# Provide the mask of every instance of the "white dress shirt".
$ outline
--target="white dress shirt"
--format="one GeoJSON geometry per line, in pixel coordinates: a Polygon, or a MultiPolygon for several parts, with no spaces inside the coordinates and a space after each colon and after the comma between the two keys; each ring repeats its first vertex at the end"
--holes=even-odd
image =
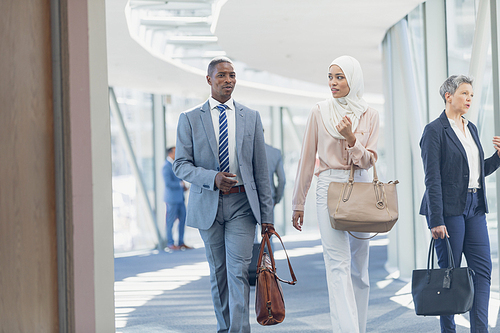
{"type": "Polygon", "coordinates": [[[465,134],[461,131],[453,119],[448,118],[451,126],[454,131],[462,144],[465,150],[468,162],[469,170],[469,183],[468,188],[480,188],[479,179],[480,175],[479,150],[472,136],[468,127],[468,120],[462,117],[464,124],[465,134]]]}
{"type": "Polygon", "coordinates": [[[214,99],[215,98],[210,97],[209,102],[214,130],[217,143],[217,148],[219,144],[219,116],[220,112],[217,106],[221,104],[224,104],[229,107],[226,110],[227,121],[228,127],[228,143],[229,165],[229,172],[236,174],[236,179],[238,182],[235,186],[241,185],[244,183],[242,181],[237,158],[236,145],[236,134],[235,130],[236,126],[235,121],[235,109],[234,102],[232,98],[225,102],[226,103],[221,103],[214,99]]]}

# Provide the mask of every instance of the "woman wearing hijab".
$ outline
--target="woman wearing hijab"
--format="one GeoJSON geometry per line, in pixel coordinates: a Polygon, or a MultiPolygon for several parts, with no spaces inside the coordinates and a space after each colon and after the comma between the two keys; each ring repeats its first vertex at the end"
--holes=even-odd
{"type": "MultiPolygon", "coordinates": [[[[485,214],[488,212],[485,189],[485,177],[494,172],[500,165],[500,137],[493,136],[493,145],[496,150],[491,157],[485,159],[476,126],[463,117],[469,110],[473,96],[472,78],[462,75],[452,75],[440,86],[440,93],[445,103],[445,109],[440,116],[425,127],[420,143],[422,157],[425,173],[425,190],[419,214],[425,215],[433,238],[436,239],[435,246],[440,268],[448,267],[447,247],[444,238],[448,237],[452,250],[455,267],[459,267],[463,253],[466,257],[468,266],[474,270],[474,299],[470,315],[470,332],[488,332],[488,305],[489,301],[492,265],[488,232],[485,214]]],[[[441,332],[455,332],[454,316],[440,316],[441,332]]]]}
{"type": "MultiPolygon", "coordinates": [[[[311,110],[307,123],[296,178],[292,206],[293,210],[292,223],[297,230],[301,231],[303,223],[305,199],[314,173],[318,177],[316,194],[317,217],[320,230],[327,277],[331,318],[334,332],[365,333],[366,327],[369,292],[368,259],[369,241],[353,238],[345,231],[336,230],[331,227],[327,205],[327,192],[330,181],[347,182],[350,172],[350,163],[355,165],[355,182],[369,182],[373,179],[367,171],[371,166],[371,159],[376,162],[379,125],[379,116],[377,111],[369,107],[363,98],[364,86],[362,70],[358,61],[351,56],[341,56],[333,61],[329,67],[328,82],[332,95],[329,99],[318,103],[311,110]],[[319,161],[316,168],[316,155],[319,161]]],[[[366,233],[353,233],[358,237],[368,237],[366,233]]]]}

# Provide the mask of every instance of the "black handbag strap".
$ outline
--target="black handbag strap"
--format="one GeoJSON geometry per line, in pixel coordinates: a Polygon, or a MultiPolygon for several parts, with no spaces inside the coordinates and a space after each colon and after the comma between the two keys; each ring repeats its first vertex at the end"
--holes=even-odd
{"type": "MultiPolygon", "coordinates": [[[[445,237],[447,247],[448,261],[448,266],[445,271],[445,274],[443,278],[443,285],[442,283],[443,288],[448,289],[451,287],[452,273],[455,268],[452,249],[448,237],[445,237]]],[[[435,239],[431,237],[431,240],[428,257],[427,268],[427,275],[426,282],[430,284],[431,278],[431,272],[434,268],[434,261],[435,239]],[[432,264],[429,262],[432,261],[432,264]]]]}
{"type": "Polygon", "coordinates": [[[262,239],[257,265],[258,268],[261,267],[264,250],[266,244],[268,249],[272,267],[272,272],[276,277],[280,281],[291,285],[295,285],[297,281],[287,253],[282,240],[278,233],[273,229],[267,228],[264,232],[262,239]],[[292,281],[287,281],[282,279],[277,275],[276,270],[275,262],[273,252],[271,247],[270,238],[274,234],[280,241],[287,258],[290,274],[292,278],[292,281]]]}
{"type": "MultiPolygon", "coordinates": [[[[435,239],[431,238],[430,246],[428,254],[427,269],[429,274],[430,273],[430,269],[434,269],[434,257],[435,243],[435,239]]],[[[446,245],[447,245],[448,263],[448,269],[453,269],[456,267],[455,266],[453,258],[453,254],[451,246],[448,237],[445,237],[446,245]]]]}

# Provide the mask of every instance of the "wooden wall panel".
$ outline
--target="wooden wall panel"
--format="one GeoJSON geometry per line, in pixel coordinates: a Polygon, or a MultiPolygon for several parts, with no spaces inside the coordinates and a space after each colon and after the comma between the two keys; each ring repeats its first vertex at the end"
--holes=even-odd
{"type": "Polygon", "coordinates": [[[0,7],[0,332],[12,333],[19,332],[58,332],[57,277],[53,129],[51,49],[50,32],[50,0],[2,0],[0,7]]]}

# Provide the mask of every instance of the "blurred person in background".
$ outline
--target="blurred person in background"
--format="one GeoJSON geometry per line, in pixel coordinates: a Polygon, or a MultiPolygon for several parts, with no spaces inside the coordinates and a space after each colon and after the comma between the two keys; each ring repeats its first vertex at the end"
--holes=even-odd
{"type": "Polygon", "coordinates": [[[166,204],[166,223],[167,251],[191,249],[193,248],[184,244],[184,235],[186,215],[186,211],[184,193],[187,189],[187,187],[183,181],[175,176],[172,167],[175,156],[175,147],[171,147],[167,149],[167,156],[162,171],[165,185],[164,196],[164,201],[166,204]],[[178,243],[175,245],[172,231],[174,223],[178,219],[178,243]]]}

